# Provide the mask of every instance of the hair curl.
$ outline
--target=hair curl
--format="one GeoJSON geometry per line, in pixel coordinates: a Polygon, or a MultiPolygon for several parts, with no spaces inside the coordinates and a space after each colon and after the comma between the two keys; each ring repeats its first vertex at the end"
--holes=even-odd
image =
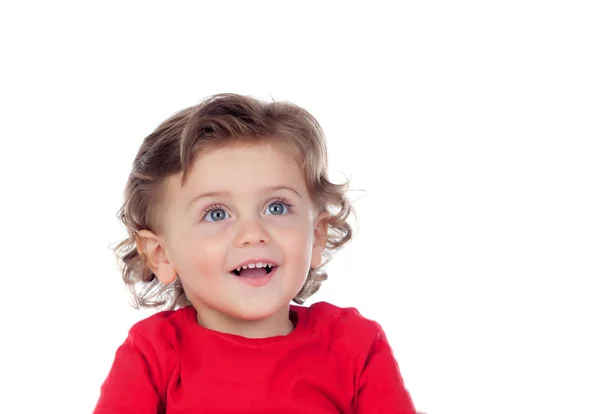
{"type": "Polygon", "coordinates": [[[122,277],[132,296],[135,308],[156,308],[175,309],[189,304],[179,278],[167,285],[161,283],[156,276],[148,267],[143,256],[139,254],[136,244],[136,233],[143,229],[157,230],[161,227],[157,215],[157,207],[161,201],[161,190],[167,177],[181,173],[184,184],[197,154],[209,148],[221,147],[238,142],[269,142],[284,146],[294,152],[296,160],[304,173],[307,186],[313,202],[318,211],[328,211],[330,215],[327,222],[327,238],[321,266],[310,269],[305,285],[293,300],[300,305],[318,290],[327,277],[324,267],[332,259],[332,254],[352,239],[353,231],[347,220],[354,210],[347,196],[348,181],[342,184],[335,184],[329,181],[327,170],[327,152],[324,133],[316,119],[304,109],[290,102],[262,102],[252,97],[228,93],[210,96],[196,105],[179,111],[163,122],[149,135],[145,138],[134,160],[124,193],[124,201],[118,212],[118,217],[126,227],[129,236],[114,247],[114,251],[121,268],[122,277]]]}

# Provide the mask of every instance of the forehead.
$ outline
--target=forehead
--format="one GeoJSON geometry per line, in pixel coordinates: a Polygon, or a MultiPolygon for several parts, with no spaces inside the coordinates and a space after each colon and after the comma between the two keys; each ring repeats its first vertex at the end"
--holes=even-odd
{"type": "Polygon", "coordinates": [[[265,188],[279,186],[290,186],[303,195],[307,195],[307,189],[303,173],[291,151],[271,143],[265,142],[249,144],[236,144],[205,150],[196,157],[183,186],[170,183],[168,193],[172,196],[182,200],[194,198],[199,192],[227,192],[233,195],[253,195],[265,188]]]}

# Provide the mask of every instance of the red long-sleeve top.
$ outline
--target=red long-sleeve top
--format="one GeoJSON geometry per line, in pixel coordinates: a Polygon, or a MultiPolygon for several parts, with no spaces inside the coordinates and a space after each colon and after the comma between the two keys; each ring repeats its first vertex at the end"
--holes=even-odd
{"type": "Polygon", "coordinates": [[[172,311],[163,311],[137,323],[132,327],[126,340],[117,350],[113,365],[101,388],[101,393],[94,414],[147,413],[252,414],[333,413],[416,414],[415,408],[401,376],[397,362],[380,325],[363,317],[354,308],[340,308],[321,301],[309,307],[291,306],[290,315],[296,327],[289,335],[255,339],[208,330],[197,323],[195,309],[191,306],[172,311]]]}

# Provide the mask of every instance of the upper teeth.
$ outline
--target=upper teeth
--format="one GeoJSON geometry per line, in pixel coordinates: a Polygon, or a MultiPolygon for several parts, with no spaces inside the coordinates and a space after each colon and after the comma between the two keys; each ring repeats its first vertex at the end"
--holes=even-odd
{"type": "Polygon", "coordinates": [[[238,272],[242,269],[253,268],[268,268],[272,267],[272,265],[268,263],[265,263],[259,262],[257,263],[253,263],[246,265],[241,266],[236,269],[238,272]]]}

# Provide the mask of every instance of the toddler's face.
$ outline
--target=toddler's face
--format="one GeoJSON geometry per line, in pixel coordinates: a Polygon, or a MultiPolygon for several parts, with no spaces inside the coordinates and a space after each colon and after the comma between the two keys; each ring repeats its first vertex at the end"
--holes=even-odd
{"type": "Polygon", "coordinates": [[[302,287],[310,267],[319,266],[325,238],[314,236],[324,232],[323,215],[317,215],[312,205],[302,172],[296,162],[284,151],[270,144],[256,144],[249,146],[237,145],[209,151],[196,160],[184,187],[179,186],[179,177],[171,177],[167,187],[164,212],[162,216],[166,254],[172,267],[179,277],[189,299],[194,305],[246,320],[254,320],[268,317],[289,304],[302,287]],[[275,265],[271,268],[238,272],[237,268],[249,261],[258,261],[275,265]]]}

